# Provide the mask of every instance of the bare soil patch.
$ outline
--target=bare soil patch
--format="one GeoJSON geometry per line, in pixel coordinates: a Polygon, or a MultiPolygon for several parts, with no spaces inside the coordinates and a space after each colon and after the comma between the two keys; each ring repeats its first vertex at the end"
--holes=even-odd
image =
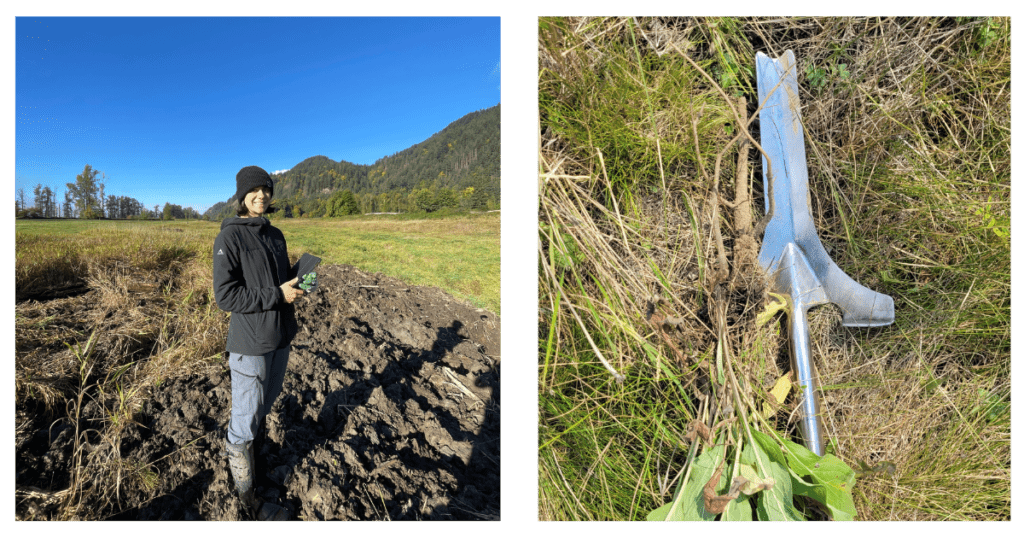
{"type": "MultiPolygon", "coordinates": [[[[286,508],[290,519],[392,520],[405,519],[499,519],[500,498],[500,319],[493,314],[459,302],[439,289],[413,286],[380,274],[367,274],[347,265],[321,266],[319,291],[296,306],[300,332],[293,343],[283,391],[267,419],[267,438],[257,454],[256,491],[263,500],[286,508]]],[[[100,450],[106,457],[89,459],[119,466],[118,481],[105,488],[87,488],[82,506],[90,506],[90,495],[104,498],[78,514],[84,519],[242,520],[223,448],[230,411],[230,375],[225,360],[217,360],[168,379],[155,388],[119,436],[99,435],[104,429],[103,398],[96,398],[82,406],[80,445],[87,455],[100,450]]],[[[16,461],[17,519],[54,519],[71,482],[76,432],[70,420],[46,415],[39,401],[29,398],[17,403],[16,461]]]]}

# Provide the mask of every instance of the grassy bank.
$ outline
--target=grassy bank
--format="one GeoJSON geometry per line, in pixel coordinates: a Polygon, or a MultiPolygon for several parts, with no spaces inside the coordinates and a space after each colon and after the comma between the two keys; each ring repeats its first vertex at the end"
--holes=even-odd
{"type": "MultiPolygon", "coordinates": [[[[738,158],[736,97],[746,97],[745,116],[757,112],[754,53],[778,57],[789,48],[796,53],[814,224],[834,261],[857,281],[895,298],[896,322],[886,329],[843,329],[835,306],[811,310],[812,353],[821,377],[828,453],[856,472],[844,486],[859,520],[996,520],[1010,518],[1009,432],[1010,366],[1010,36],[1008,19],[801,19],[545,18],[540,20],[539,94],[541,121],[539,433],[540,511],[544,519],[640,519],[683,495],[697,505],[716,463],[726,461],[716,495],[725,495],[760,433],[800,441],[791,414],[797,403],[791,395],[776,409],[768,393],[789,369],[784,315],[759,326],[755,319],[770,303],[756,271],[735,260],[742,222],[724,201],[735,201],[738,158]],[[707,426],[708,440],[693,433],[707,426]]],[[[843,514],[797,493],[792,512],[774,518],[828,518],[843,514]]],[[[770,495],[763,491],[732,500],[721,517],[694,508],[701,519],[740,517],[770,495]]],[[[764,205],[759,153],[752,148],[749,155],[755,223],[764,205]]],[[[759,123],[749,124],[755,141],[759,123]]]]}

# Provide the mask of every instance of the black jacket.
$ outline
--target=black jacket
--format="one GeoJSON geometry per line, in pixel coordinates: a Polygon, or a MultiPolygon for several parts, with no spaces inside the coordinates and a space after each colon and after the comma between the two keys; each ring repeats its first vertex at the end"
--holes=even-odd
{"type": "Polygon", "coordinates": [[[223,221],[213,249],[213,282],[216,301],[220,309],[231,313],[226,347],[228,351],[248,355],[262,355],[287,346],[298,332],[293,305],[285,302],[283,292],[279,286],[295,277],[297,266],[289,267],[286,243],[281,231],[274,227],[264,218],[249,218],[231,217],[223,221]]]}

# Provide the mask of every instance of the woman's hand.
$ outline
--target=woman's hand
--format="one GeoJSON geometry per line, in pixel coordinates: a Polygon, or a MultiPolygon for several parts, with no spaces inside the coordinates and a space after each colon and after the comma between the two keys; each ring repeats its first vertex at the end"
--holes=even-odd
{"type": "Polygon", "coordinates": [[[303,290],[293,287],[298,283],[299,279],[298,276],[290,281],[280,286],[283,292],[286,303],[293,303],[296,298],[305,294],[303,290]]]}

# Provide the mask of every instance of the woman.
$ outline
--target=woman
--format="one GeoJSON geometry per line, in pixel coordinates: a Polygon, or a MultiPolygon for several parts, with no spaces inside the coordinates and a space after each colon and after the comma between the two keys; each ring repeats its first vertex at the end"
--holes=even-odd
{"type": "Polygon", "coordinates": [[[297,331],[293,302],[305,292],[294,287],[298,283],[297,266],[289,267],[286,243],[281,231],[271,225],[263,215],[275,211],[270,205],[273,194],[273,180],[265,170],[255,165],[241,168],[236,177],[238,206],[237,217],[225,218],[214,244],[213,271],[215,298],[220,308],[231,313],[226,346],[231,374],[232,412],[227,434],[227,454],[235,485],[244,507],[251,513],[255,511],[253,444],[262,422],[282,388],[291,342],[297,331]]]}

